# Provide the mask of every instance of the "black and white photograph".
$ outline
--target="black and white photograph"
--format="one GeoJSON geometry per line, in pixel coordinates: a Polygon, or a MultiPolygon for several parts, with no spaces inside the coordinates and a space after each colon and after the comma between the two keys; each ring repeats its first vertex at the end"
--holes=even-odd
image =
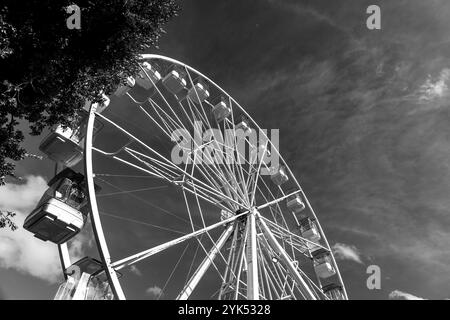
{"type": "Polygon", "coordinates": [[[276,300],[450,300],[450,0],[177,0],[1,0],[0,5],[0,300],[147,300],[148,306],[163,305],[159,311],[193,320],[245,314],[267,319],[282,313],[284,306],[299,310],[310,305],[294,301],[271,305],[276,300]],[[241,300],[233,303],[223,301],[208,305],[211,300],[241,300]],[[172,305],[165,300],[184,300],[172,305]]]}

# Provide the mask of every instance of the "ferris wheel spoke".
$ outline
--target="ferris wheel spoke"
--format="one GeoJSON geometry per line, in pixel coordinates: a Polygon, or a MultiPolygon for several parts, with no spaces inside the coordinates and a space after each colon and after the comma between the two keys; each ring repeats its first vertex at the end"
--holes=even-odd
{"type": "Polygon", "coordinates": [[[282,284],[283,282],[280,275],[279,270],[279,264],[278,259],[275,257],[278,256],[278,253],[274,252],[273,248],[271,248],[266,239],[263,236],[261,243],[260,243],[263,249],[265,250],[261,251],[266,254],[269,258],[265,259],[268,268],[267,270],[272,277],[273,279],[273,283],[277,286],[279,293],[280,296],[284,295],[283,294],[283,286],[282,284]]]}
{"type": "Polygon", "coordinates": [[[156,178],[148,175],[133,175],[119,174],[101,173],[94,173],[95,177],[107,177],[124,178],[156,178]]]}
{"type": "MultiPolygon", "coordinates": [[[[195,195],[197,207],[199,211],[203,226],[205,226],[205,224],[203,212],[199,199],[199,197],[194,193],[195,195]]],[[[209,238],[213,244],[213,246],[216,246],[215,241],[214,241],[208,231],[206,234],[209,238]]],[[[225,258],[219,249],[217,252],[224,262],[226,263],[226,259],[225,258]]],[[[189,209],[189,205],[186,198],[185,199],[186,204],[188,211],[189,209]]]]}
{"type": "Polygon", "coordinates": [[[315,247],[321,248],[327,251],[331,251],[329,247],[326,247],[316,242],[311,241],[296,234],[295,234],[288,230],[276,224],[262,216],[259,217],[266,222],[274,229],[270,229],[272,230],[277,230],[283,234],[290,236],[295,239],[299,240],[300,243],[304,243],[306,245],[317,246],[315,247]]]}
{"type": "Polygon", "coordinates": [[[121,216],[116,214],[111,214],[113,213],[103,211],[99,211],[100,215],[111,217],[119,220],[131,222],[150,227],[179,234],[185,235],[187,233],[177,230],[176,230],[162,226],[153,224],[146,222],[121,216]]]}
{"type": "Polygon", "coordinates": [[[222,221],[196,231],[181,237],[175,239],[152,248],[146,250],[115,262],[110,265],[117,271],[121,269],[132,265],[155,254],[165,250],[173,246],[198,236],[209,231],[231,222],[235,220],[246,213],[242,213],[222,221]]]}
{"type": "Polygon", "coordinates": [[[179,173],[179,167],[178,167],[174,165],[170,165],[164,162],[158,160],[150,156],[141,153],[136,150],[126,147],[125,150],[127,153],[137,160],[158,172],[162,175],[165,176],[176,177],[179,173]],[[147,161],[141,159],[140,157],[143,157],[151,161],[152,165],[147,161]]]}
{"type": "Polygon", "coordinates": [[[256,172],[256,176],[253,183],[251,195],[251,200],[250,202],[251,206],[254,206],[256,191],[258,181],[260,173],[261,166],[264,160],[267,150],[267,141],[264,147],[263,155],[262,155],[257,168],[256,172]]]}
{"type": "Polygon", "coordinates": [[[202,175],[206,179],[212,183],[218,192],[223,194],[225,191],[225,195],[230,199],[233,199],[235,204],[240,207],[245,203],[245,199],[242,196],[229,182],[224,176],[217,175],[216,171],[210,169],[205,172],[204,168],[200,166],[196,166],[198,170],[202,175]],[[218,181],[214,180],[215,175],[218,181]],[[209,171],[210,175],[207,175],[209,171]]]}
{"type": "MultiPolygon", "coordinates": [[[[112,156],[112,158],[135,169],[139,170],[150,175],[148,176],[151,177],[158,178],[166,181],[170,183],[178,183],[175,178],[169,179],[166,175],[162,175],[141,167],[123,159],[117,156],[112,156]]],[[[211,192],[208,193],[200,192],[199,197],[208,202],[224,210],[228,210],[228,208],[224,206],[220,203],[215,198],[210,196],[211,192]]],[[[184,185],[181,185],[181,188],[191,193],[195,192],[184,185]]],[[[92,149],[105,155],[106,153],[98,149],[94,148],[92,149]]]]}
{"type": "Polygon", "coordinates": [[[294,278],[298,284],[301,289],[301,292],[309,299],[315,300],[316,298],[315,296],[300,274],[283,248],[278,242],[275,238],[263,219],[261,219],[259,214],[257,214],[259,224],[269,243],[279,254],[281,259],[285,263],[287,268],[294,278]]]}
{"type": "Polygon", "coordinates": [[[182,100],[178,102],[182,105],[184,100],[187,105],[187,107],[188,107],[192,117],[195,121],[201,122],[202,126],[205,125],[209,128],[207,117],[206,119],[203,114],[198,110],[196,104],[188,97],[186,97],[182,100]]]}
{"type": "MultiPolygon", "coordinates": [[[[158,87],[152,77],[150,77],[148,73],[146,71],[141,65],[140,67],[141,69],[149,80],[151,81],[152,86],[156,91],[157,92],[159,97],[162,99],[165,104],[171,111],[177,119],[179,122],[179,124],[183,125],[181,120],[179,118],[175,111],[173,109],[171,105],[158,87]]],[[[157,105],[151,98],[147,101],[152,102],[159,107],[158,103],[157,105]]],[[[162,108],[159,109],[162,110],[162,108]]]]}
{"type": "MultiPolygon", "coordinates": [[[[195,163],[195,155],[194,160],[192,166],[192,170],[189,177],[194,177],[194,170],[196,169],[202,176],[206,180],[211,184],[209,185],[201,181],[199,179],[192,180],[189,182],[204,191],[220,197],[220,201],[227,201],[231,204],[232,203],[239,207],[242,205],[238,201],[233,198],[230,192],[226,194],[223,193],[219,183],[215,180],[214,180],[212,176],[207,174],[204,166],[200,166],[195,163]],[[196,185],[194,184],[199,181],[200,181],[202,185],[196,185]]],[[[228,191],[235,190],[231,187],[228,191]]],[[[233,193],[238,196],[234,191],[233,193]]],[[[217,176],[220,178],[220,176],[216,175],[217,176]]]]}
{"type": "Polygon", "coordinates": [[[187,272],[183,287],[187,285],[188,281],[189,280],[191,276],[191,272],[192,270],[196,259],[199,251],[200,246],[199,242],[200,243],[203,237],[203,235],[202,234],[199,238],[199,241],[197,241],[196,249],[194,253],[194,255],[190,264],[188,272],[187,272]]]}
{"type": "Polygon", "coordinates": [[[275,196],[270,189],[264,179],[259,180],[261,181],[263,185],[266,189],[268,193],[267,197],[262,191],[260,187],[257,187],[262,197],[265,202],[265,204],[256,207],[259,212],[261,212],[260,210],[268,207],[270,211],[274,223],[278,224],[277,225],[281,224],[287,228],[288,228],[287,222],[284,218],[283,212],[279,204],[283,199],[275,196]],[[268,198],[275,199],[275,200],[268,201],[270,200],[268,198]],[[275,207],[276,211],[274,212],[273,204],[275,207]],[[278,218],[281,218],[281,221],[278,220],[278,218]],[[271,205],[266,205],[266,204],[270,204],[271,205]]]}
{"type": "MultiPolygon", "coordinates": [[[[224,180],[223,176],[219,174],[214,170],[213,170],[207,166],[201,166],[196,164],[196,159],[197,153],[195,153],[193,162],[191,175],[194,175],[193,172],[195,168],[197,169],[199,173],[201,173],[202,177],[210,183],[215,189],[218,193],[222,193],[221,182],[223,186],[223,180],[224,180]],[[204,171],[208,171],[214,175],[212,176],[206,172],[204,171]],[[214,180],[214,176],[216,177],[218,181],[217,182],[215,178],[214,180]]],[[[228,191],[226,195],[230,198],[232,197],[229,188],[224,191],[228,191]]]]}
{"type": "Polygon", "coordinates": [[[222,142],[218,142],[217,144],[222,146],[224,151],[222,154],[225,170],[224,174],[226,175],[227,181],[235,187],[237,192],[238,192],[243,200],[249,205],[248,194],[244,190],[244,186],[241,182],[241,178],[237,177],[236,167],[233,162],[229,163],[228,153],[232,150],[233,154],[235,149],[222,142]]]}
{"type": "Polygon", "coordinates": [[[153,154],[154,154],[161,159],[161,161],[170,166],[174,166],[173,163],[158,152],[152,148],[130,133],[122,127],[103,115],[99,113],[96,113],[96,115],[103,119],[110,124],[130,138],[135,141],[153,154]]]}
{"type": "MultiPolygon", "coordinates": [[[[139,106],[140,110],[155,124],[156,124],[159,129],[170,139],[172,139],[171,132],[172,134],[173,130],[171,130],[165,119],[163,119],[159,113],[155,110],[155,111],[160,118],[161,122],[164,124],[165,128],[163,128],[159,122],[144,108],[141,106],[139,106]]],[[[150,103],[153,107],[155,105],[150,101],[150,103]]]]}
{"type": "Polygon", "coordinates": [[[243,227],[240,223],[236,222],[235,225],[235,232],[233,237],[233,241],[231,245],[228,260],[231,263],[227,265],[226,271],[226,275],[221,285],[221,289],[218,298],[220,300],[227,300],[228,297],[237,295],[241,295],[245,298],[245,295],[243,295],[239,292],[239,286],[241,283],[245,289],[246,285],[240,278],[240,271],[242,267],[241,261],[242,259],[245,246],[244,235],[241,231],[243,227]]]}
{"type": "MultiPolygon", "coordinates": [[[[237,149],[237,145],[238,145],[237,141],[235,121],[234,116],[234,111],[233,104],[232,100],[230,96],[228,96],[228,104],[231,109],[231,122],[229,119],[225,119],[224,126],[228,129],[230,129],[234,136],[230,137],[224,137],[227,139],[231,138],[232,140],[231,144],[232,146],[231,148],[233,160],[233,171],[237,166],[237,175],[236,174],[233,176],[237,176],[239,179],[241,181],[236,184],[241,186],[243,190],[248,190],[248,186],[246,184],[244,176],[244,172],[243,167],[239,165],[241,158],[237,149]]],[[[249,201],[247,193],[246,195],[248,201],[249,201]]],[[[226,154],[229,155],[228,149],[226,154]]],[[[224,144],[229,147],[227,143],[224,144]]],[[[245,161],[245,156],[244,159],[245,161]]]]}
{"type": "Polygon", "coordinates": [[[294,195],[298,194],[302,191],[300,190],[296,190],[298,191],[295,191],[277,198],[277,199],[272,200],[263,204],[256,206],[255,207],[259,210],[263,209],[265,208],[279,203],[294,195]]]}
{"type": "Polygon", "coordinates": [[[265,274],[264,274],[262,261],[259,243],[259,241],[256,242],[257,248],[257,255],[258,279],[260,295],[265,299],[269,298],[271,301],[271,293],[270,295],[268,290],[266,294],[266,283],[265,274]]]}
{"type": "MultiPolygon", "coordinates": [[[[217,162],[222,163],[224,159],[223,158],[223,152],[222,148],[229,147],[221,141],[219,141],[214,137],[210,141],[200,146],[199,146],[194,139],[195,147],[195,152],[199,151],[202,149],[206,148],[208,152],[203,152],[203,156],[207,158],[208,163],[204,166],[206,170],[213,172],[217,178],[221,181],[221,183],[226,185],[234,190],[232,185],[230,184],[228,180],[231,175],[231,172],[228,168],[226,160],[222,167],[219,167],[217,162]],[[213,143],[215,147],[211,149],[211,147],[207,145],[213,143]],[[214,151],[214,159],[211,155],[212,151],[214,151]],[[222,156],[219,155],[222,154],[222,156]]],[[[204,167],[195,162],[194,163],[199,167],[204,167]]],[[[204,161],[199,160],[200,164],[203,164],[204,161]]],[[[237,194],[237,197],[241,197],[242,195],[237,194]]]]}
{"type": "Polygon", "coordinates": [[[154,111],[158,116],[159,118],[167,123],[166,119],[167,120],[168,120],[172,126],[171,131],[169,129],[169,135],[176,129],[182,128],[186,130],[187,130],[182,121],[176,114],[171,106],[168,107],[175,116],[175,119],[159,105],[156,101],[151,98],[150,98],[147,100],[154,111]],[[165,117],[161,116],[164,115],[165,117]]]}
{"type": "Polygon", "coordinates": [[[149,169],[150,169],[147,165],[147,169],[139,166],[115,155],[113,156],[108,155],[108,154],[101,150],[97,148],[93,147],[92,149],[95,151],[99,152],[99,153],[108,157],[110,157],[114,160],[133,168],[144,172],[150,175],[149,176],[149,177],[160,178],[158,179],[165,180],[170,182],[172,181],[166,177],[168,176],[164,176],[156,172],[148,170],[149,169]]]}
{"type": "MultiPolygon", "coordinates": [[[[163,212],[166,214],[171,216],[179,220],[184,222],[189,223],[187,220],[163,208],[152,203],[146,199],[144,199],[132,193],[128,193],[127,195],[144,203],[163,212]]],[[[99,180],[108,185],[120,191],[124,191],[123,189],[115,185],[110,182],[103,179],[99,178],[99,180]]]]}
{"type": "MultiPolygon", "coordinates": [[[[282,213],[280,210],[280,205],[279,207],[278,202],[273,203],[276,204],[275,208],[272,206],[263,206],[265,205],[259,206],[255,206],[255,207],[260,213],[262,209],[268,208],[271,216],[273,220],[276,224],[280,223],[277,217],[281,215],[282,213]]],[[[272,194],[266,183],[265,184],[264,179],[260,179],[263,185],[263,187],[266,187],[267,195],[264,193],[261,187],[257,185],[257,189],[265,204],[271,202],[269,199],[270,198],[272,194]]]]}
{"type": "MultiPolygon", "coordinates": [[[[209,121],[205,111],[203,107],[202,99],[200,99],[197,89],[193,81],[190,73],[188,69],[185,65],[185,71],[186,71],[192,88],[194,88],[194,91],[196,95],[197,101],[198,101],[203,114],[205,120],[208,125],[209,128],[211,128],[211,125],[209,121]]],[[[190,102],[193,103],[194,105],[194,102],[190,102]]],[[[196,107],[195,105],[194,107],[196,107]]],[[[189,97],[188,98],[189,100],[189,97]]]]}
{"type": "Polygon", "coordinates": [[[282,285],[277,266],[275,264],[272,259],[274,253],[269,249],[267,243],[261,243],[263,260],[265,267],[264,269],[267,276],[267,279],[270,285],[279,300],[282,297],[283,293],[282,285]]]}
{"type": "Polygon", "coordinates": [[[277,232],[273,231],[274,235],[282,242],[286,243],[291,249],[291,256],[294,257],[296,256],[295,252],[297,252],[309,258],[310,256],[308,252],[308,247],[303,243],[294,241],[293,238],[277,232]]]}
{"type": "MultiPolygon", "coordinates": [[[[186,206],[186,209],[188,213],[191,224],[192,231],[195,232],[195,227],[193,221],[189,203],[187,199],[185,191],[183,189],[183,194],[186,206]]],[[[210,260],[211,264],[213,265],[219,276],[222,280],[224,279],[216,265],[213,260],[210,260]]],[[[202,249],[207,256],[208,256],[208,254],[200,239],[197,238],[199,237],[196,237],[198,244],[202,249]]],[[[209,232],[205,232],[211,240],[214,245],[214,239],[213,241],[210,235],[209,232]]],[[[198,201],[198,198],[196,194],[195,194],[197,199],[198,201]]],[[[203,225],[204,221],[202,216],[203,225]]],[[[203,233],[201,237],[203,237],[203,233]]],[[[220,253],[220,249],[218,252],[220,253]]],[[[201,211],[200,214],[202,214],[201,211]]]]}
{"type": "Polygon", "coordinates": [[[238,255],[239,258],[236,265],[237,269],[237,273],[233,284],[235,288],[234,299],[237,300],[240,294],[240,286],[242,282],[241,279],[241,275],[243,268],[246,251],[248,235],[248,230],[246,227],[245,230],[243,238],[241,241],[241,246],[240,251],[238,255]]]}
{"type": "Polygon", "coordinates": [[[189,281],[187,285],[183,288],[182,292],[178,295],[177,300],[187,300],[196,287],[199,282],[209,268],[212,262],[215,258],[217,254],[221,249],[232,233],[234,228],[231,224],[222,234],[217,242],[213,247],[208,254],[201,263],[189,281]]]}
{"type": "Polygon", "coordinates": [[[229,276],[229,275],[232,271],[231,269],[234,261],[237,243],[237,239],[239,232],[239,224],[235,223],[233,227],[233,235],[230,247],[228,249],[229,251],[227,260],[226,267],[224,274],[224,278],[221,284],[218,294],[218,300],[222,300],[223,293],[226,288],[228,282],[229,276]]]}
{"type": "MultiPolygon", "coordinates": [[[[197,180],[196,178],[196,181],[190,180],[188,180],[185,184],[191,187],[198,192],[205,194],[212,198],[216,200],[216,205],[218,206],[224,201],[229,201],[229,202],[239,206],[239,202],[238,202],[224,194],[211,189],[212,188],[206,188],[202,185],[196,184],[197,180]]],[[[229,210],[229,208],[225,207],[221,207],[226,209],[224,210],[229,210]]]]}
{"type": "Polygon", "coordinates": [[[139,192],[145,191],[156,190],[166,189],[168,187],[165,185],[161,186],[157,186],[153,187],[142,188],[131,190],[120,191],[116,192],[104,193],[97,195],[97,198],[112,196],[124,194],[139,192]]]}
{"type": "MultiPolygon", "coordinates": [[[[289,235],[293,234],[292,232],[288,230],[289,226],[283,214],[282,215],[282,210],[279,205],[279,204],[279,203],[281,200],[274,203],[276,207],[279,214],[277,215],[281,218],[281,222],[278,221],[278,219],[274,219],[277,226],[284,226],[285,228],[285,230],[287,230],[289,235]]],[[[276,199],[280,197],[275,197],[271,190],[267,187],[272,198],[276,199]]],[[[285,249],[286,242],[282,240],[282,244],[285,249]]],[[[290,249],[293,251],[294,249],[292,245],[290,249]]],[[[298,226],[298,222],[296,218],[295,220],[298,226]]],[[[265,183],[265,182],[263,183],[267,186],[265,183]]],[[[274,217],[274,215],[271,216],[274,217]]],[[[271,211],[272,213],[272,208],[271,211]]]]}

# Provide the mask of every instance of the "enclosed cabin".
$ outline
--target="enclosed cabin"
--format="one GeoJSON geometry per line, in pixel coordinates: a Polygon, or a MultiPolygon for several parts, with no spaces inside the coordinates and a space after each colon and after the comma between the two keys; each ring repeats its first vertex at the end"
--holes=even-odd
{"type": "Polygon", "coordinates": [[[160,81],[162,77],[158,65],[154,63],[150,64],[149,62],[143,62],[141,65],[142,69],[141,70],[136,77],[136,83],[140,86],[147,90],[149,90],[160,81]]]}
{"type": "Polygon", "coordinates": [[[323,248],[319,248],[311,253],[313,258],[314,264],[314,268],[316,273],[319,278],[324,279],[328,278],[336,274],[336,271],[333,265],[331,257],[330,252],[326,250],[323,248]]]}
{"type": "Polygon", "coordinates": [[[322,287],[322,289],[324,293],[329,299],[334,300],[346,300],[344,292],[342,286],[334,283],[332,283],[322,287]]]}
{"type": "Polygon", "coordinates": [[[284,166],[283,165],[279,165],[277,166],[271,167],[270,172],[270,177],[273,183],[279,186],[285,183],[289,180],[289,177],[284,166]]]}
{"type": "Polygon", "coordinates": [[[118,96],[119,97],[123,96],[127,93],[135,86],[136,82],[135,78],[131,76],[130,76],[126,78],[125,83],[121,84],[115,92],[114,95],[118,96]]]}
{"type": "Polygon", "coordinates": [[[188,89],[187,97],[192,101],[197,104],[200,104],[210,97],[209,86],[205,80],[201,78],[198,78],[193,81],[193,85],[192,87],[188,89]]]}
{"type": "MultiPolygon", "coordinates": [[[[89,111],[91,107],[91,102],[87,101],[82,112],[79,116],[80,118],[75,128],[67,127],[60,124],[55,126],[39,145],[39,150],[48,156],[48,158],[67,167],[73,167],[83,159],[84,139],[86,132],[87,119],[88,113],[85,111],[89,111]]],[[[104,101],[100,103],[94,103],[93,107],[95,107],[97,112],[100,113],[106,109],[110,102],[109,98],[105,95],[102,95],[104,101]]],[[[94,130],[94,135],[98,132],[101,126],[97,121],[94,130]]]]}
{"type": "Polygon", "coordinates": [[[286,205],[289,211],[290,211],[294,214],[297,214],[301,212],[305,209],[305,205],[300,195],[298,194],[293,194],[287,198],[286,205]]]}
{"type": "Polygon", "coordinates": [[[136,84],[129,93],[132,98],[138,103],[142,104],[149,100],[151,100],[157,91],[156,84],[162,79],[159,66],[155,63],[145,62],[141,64],[141,70],[136,77],[136,84]]]}
{"type": "Polygon", "coordinates": [[[225,97],[221,96],[215,104],[212,110],[213,115],[215,119],[218,123],[223,121],[230,116],[232,111],[230,106],[229,103],[225,97]]]}
{"type": "Polygon", "coordinates": [[[66,270],[67,280],[60,285],[54,300],[112,300],[114,296],[109,285],[104,268],[101,262],[95,259],[89,257],[85,257],[76,262],[66,270]]]}
{"type": "Polygon", "coordinates": [[[44,241],[49,241],[57,244],[61,244],[67,241],[76,235],[83,227],[87,218],[87,193],[83,175],[75,172],[69,168],[66,168],[49,181],[48,188],[40,200],[36,208],[29,214],[24,223],[24,228],[32,233],[38,238],[44,241]]]}
{"type": "Polygon", "coordinates": [[[173,65],[175,66],[173,66],[169,68],[167,73],[162,80],[162,82],[164,86],[167,90],[173,94],[178,96],[183,92],[185,91],[187,86],[186,75],[186,71],[182,67],[173,65]]]}
{"type": "Polygon", "coordinates": [[[127,94],[133,99],[135,103],[143,104],[156,93],[156,85],[162,78],[160,69],[159,65],[155,63],[144,62],[139,65],[139,70],[138,74],[134,77],[128,77],[125,82],[116,90],[115,95],[121,97],[127,94]]]}
{"type": "MultiPolygon", "coordinates": [[[[258,146],[250,145],[250,161],[248,161],[252,164],[257,164],[258,162],[267,163],[268,158],[272,155],[268,147],[268,144],[262,143],[261,142],[258,146]]],[[[261,168],[261,170],[266,170],[263,168],[261,168]]]]}
{"type": "Polygon", "coordinates": [[[38,149],[49,157],[52,160],[61,164],[67,167],[71,167],[75,165],[83,159],[83,148],[80,144],[81,137],[79,131],[71,129],[70,127],[65,127],[61,125],[57,125],[45,139],[41,143],[38,149]]]}
{"type": "MultiPolygon", "coordinates": [[[[306,217],[299,221],[300,225],[299,227],[301,236],[306,239],[312,242],[317,243],[318,243],[321,238],[321,236],[316,224],[315,220],[308,217],[306,217]]],[[[311,250],[315,248],[314,244],[310,243],[308,243],[308,248],[311,250]]]]}
{"type": "Polygon", "coordinates": [[[243,116],[241,116],[241,118],[239,122],[235,124],[235,129],[236,131],[241,130],[247,135],[251,134],[252,130],[251,125],[250,127],[250,122],[247,117],[243,116]]]}

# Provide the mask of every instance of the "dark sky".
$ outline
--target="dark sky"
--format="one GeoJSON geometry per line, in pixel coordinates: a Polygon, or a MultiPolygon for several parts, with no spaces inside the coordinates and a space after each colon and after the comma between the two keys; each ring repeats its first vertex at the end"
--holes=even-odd
{"type": "MultiPolygon", "coordinates": [[[[449,209],[450,173],[448,161],[450,154],[449,98],[450,67],[448,55],[450,51],[450,3],[445,0],[412,0],[378,1],[352,0],[253,0],[239,1],[185,0],[179,17],[171,22],[157,52],[187,63],[210,77],[238,101],[262,127],[280,129],[280,150],[309,197],[331,244],[341,243],[359,253],[360,262],[345,259],[338,262],[351,299],[387,299],[391,292],[397,290],[428,299],[449,299],[450,276],[450,220],[449,209]],[[382,29],[370,31],[366,27],[366,7],[375,3],[381,7],[382,29]],[[381,290],[367,290],[366,285],[366,267],[373,264],[380,266],[382,275],[381,290]]],[[[5,298],[49,298],[55,286],[9,269],[0,269],[0,282],[5,298]]],[[[19,166],[19,173],[51,177],[50,162],[33,162],[28,160],[19,166]]],[[[27,140],[31,149],[36,148],[38,139],[27,140]]],[[[146,286],[163,285],[152,280],[146,286]]]]}

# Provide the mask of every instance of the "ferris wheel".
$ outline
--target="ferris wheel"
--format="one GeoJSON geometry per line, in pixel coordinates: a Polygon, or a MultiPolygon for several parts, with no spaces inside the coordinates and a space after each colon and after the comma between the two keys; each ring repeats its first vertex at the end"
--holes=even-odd
{"type": "Polygon", "coordinates": [[[50,180],[48,189],[35,209],[26,219],[24,227],[41,240],[55,242],[58,246],[65,278],[54,299],[114,299],[137,298],[137,293],[127,294],[143,280],[127,283],[126,278],[134,279],[130,272],[138,270],[140,277],[159,283],[156,298],[172,299],[207,298],[223,300],[325,299],[346,300],[347,293],[331,249],[317,217],[303,190],[279,152],[277,132],[271,132],[271,138],[232,97],[205,75],[182,62],[160,55],[142,54],[140,71],[101,103],[87,103],[79,125],[75,128],[55,127],[39,147],[51,159],[65,168],[50,180]],[[75,261],[70,247],[73,240],[88,229],[90,223],[95,241],[91,248],[92,256],[98,254],[98,258],[84,257],[75,261]]]}

